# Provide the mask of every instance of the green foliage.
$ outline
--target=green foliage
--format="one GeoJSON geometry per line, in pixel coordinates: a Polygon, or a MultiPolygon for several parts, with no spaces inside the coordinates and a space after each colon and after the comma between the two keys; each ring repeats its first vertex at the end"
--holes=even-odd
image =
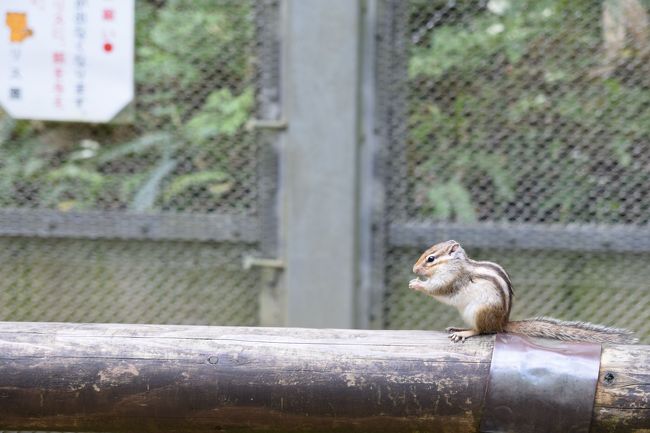
{"type": "Polygon", "coordinates": [[[414,44],[409,61],[410,103],[408,154],[410,176],[420,181],[412,187],[414,211],[419,217],[463,221],[520,218],[511,209],[525,204],[530,220],[619,222],[625,205],[622,185],[640,184],[650,176],[650,169],[634,160],[641,144],[650,141],[650,96],[648,75],[640,65],[647,63],[647,59],[630,57],[614,73],[602,74],[601,4],[585,0],[491,0],[481,7],[475,2],[463,1],[454,2],[417,0],[410,2],[409,25],[414,44]],[[434,16],[445,18],[431,28],[434,16]]]}
{"type": "Polygon", "coordinates": [[[179,91],[188,94],[204,87],[206,78],[211,77],[239,81],[249,74],[250,61],[246,47],[252,35],[253,28],[249,18],[250,12],[250,2],[226,2],[183,0],[166,2],[164,7],[156,10],[144,5],[140,13],[138,44],[138,68],[136,72],[138,82],[151,86],[160,86],[174,91],[153,94],[168,102],[183,103],[175,99],[179,91]]]}
{"type": "Polygon", "coordinates": [[[4,116],[0,112],[0,146],[4,144],[10,137],[12,133],[15,126],[15,122],[11,118],[4,116]]]}
{"type": "Polygon", "coordinates": [[[471,197],[467,189],[456,178],[441,184],[432,186],[428,191],[428,198],[433,207],[432,214],[435,218],[444,220],[455,219],[462,222],[472,222],[476,221],[476,213],[471,202],[471,197]]]}
{"type": "Polygon", "coordinates": [[[238,96],[233,95],[229,89],[221,89],[210,94],[202,110],[191,118],[187,124],[189,138],[198,143],[203,143],[220,135],[223,135],[231,137],[240,131],[249,117],[249,113],[253,106],[253,94],[252,89],[248,89],[238,96]]]}
{"type": "Polygon", "coordinates": [[[231,185],[228,181],[230,178],[227,173],[220,171],[209,171],[205,172],[199,172],[177,177],[168,187],[165,192],[165,196],[167,200],[184,193],[188,190],[206,187],[211,194],[218,196],[228,191],[231,185]]]}
{"type": "Polygon", "coordinates": [[[113,146],[101,152],[97,157],[97,163],[103,164],[138,155],[145,155],[149,151],[155,151],[170,146],[173,138],[171,133],[167,132],[151,132],[138,137],[132,140],[113,146]]]}
{"type": "Polygon", "coordinates": [[[51,123],[34,121],[14,121],[0,112],[0,207],[48,207],[63,210],[96,209],[129,209],[137,211],[168,209],[180,210],[190,203],[194,209],[210,211],[224,205],[227,195],[237,184],[255,176],[254,172],[240,173],[233,161],[243,158],[242,154],[250,151],[253,133],[244,128],[253,110],[253,31],[251,2],[204,0],[171,0],[164,2],[145,0],[136,2],[136,82],[137,96],[133,124],[96,125],[51,123]],[[179,205],[179,195],[200,194],[200,206],[192,205],[190,198],[179,205]]]}
{"type": "Polygon", "coordinates": [[[157,196],[162,182],[175,168],[177,164],[176,161],[165,158],[159,162],[158,166],[154,168],[147,179],[136,193],[130,208],[136,211],[145,211],[153,208],[157,196]]]}

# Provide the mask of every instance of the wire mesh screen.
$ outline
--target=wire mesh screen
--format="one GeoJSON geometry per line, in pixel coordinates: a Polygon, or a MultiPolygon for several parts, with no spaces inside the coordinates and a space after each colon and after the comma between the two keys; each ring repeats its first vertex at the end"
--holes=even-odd
{"type": "Polygon", "coordinates": [[[257,320],[256,279],[255,273],[243,273],[241,269],[241,255],[252,252],[252,247],[247,245],[226,245],[192,242],[159,242],[145,241],[13,238],[1,238],[0,268],[3,276],[0,316],[7,320],[124,323],[218,324],[241,325],[255,324],[257,320]]]}
{"type": "Polygon", "coordinates": [[[254,270],[242,275],[242,256],[259,250],[261,138],[247,123],[263,111],[259,102],[264,92],[261,67],[268,60],[264,33],[275,24],[264,21],[278,5],[271,1],[186,0],[168,1],[140,0],[136,2],[136,99],[113,123],[104,125],[13,120],[5,115],[0,117],[0,231],[7,237],[1,238],[0,318],[4,320],[50,320],[211,324],[257,324],[257,289],[254,270]]]}
{"type": "Polygon", "coordinates": [[[388,241],[384,314],[386,328],[440,328],[461,323],[457,312],[407,290],[412,265],[425,247],[452,236],[464,244],[471,257],[501,263],[511,274],[516,296],[512,316],[518,318],[545,314],[565,319],[593,321],[636,329],[646,343],[650,337],[648,226],[650,206],[650,26],[650,2],[639,0],[576,1],[550,0],[422,1],[383,1],[379,67],[383,132],[387,143],[386,174],[388,241]]]}

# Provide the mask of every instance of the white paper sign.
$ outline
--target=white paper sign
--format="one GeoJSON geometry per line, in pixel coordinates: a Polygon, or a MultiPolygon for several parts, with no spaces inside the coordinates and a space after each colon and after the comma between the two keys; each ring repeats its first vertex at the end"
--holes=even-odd
{"type": "Polygon", "coordinates": [[[0,104],[13,118],[64,121],[108,122],[133,99],[134,17],[134,0],[0,0],[0,104]]]}

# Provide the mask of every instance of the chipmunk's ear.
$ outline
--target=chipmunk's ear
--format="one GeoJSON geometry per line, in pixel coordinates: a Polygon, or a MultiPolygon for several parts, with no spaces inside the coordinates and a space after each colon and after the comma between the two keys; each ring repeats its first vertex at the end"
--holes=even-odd
{"type": "Polygon", "coordinates": [[[458,242],[454,241],[455,240],[452,240],[448,241],[450,245],[448,249],[448,255],[452,257],[457,258],[466,257],[465,252],[458,242]]]}

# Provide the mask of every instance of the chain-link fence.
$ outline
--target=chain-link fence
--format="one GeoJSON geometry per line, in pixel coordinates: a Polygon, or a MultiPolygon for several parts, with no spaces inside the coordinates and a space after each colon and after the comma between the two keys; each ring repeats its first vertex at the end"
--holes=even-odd
{"type": "Polygon", "coordinates": [[[456,311],[405,289],[412,265],[425,246],[456,237],[472,257],[500,263],[511,273],[515,292],[513,318],[541,315],[633,328],[647,343],[650,333],[648,284],[650,252],[648,229],[650,210],[650,26],[650,2],[637,0],[576,1],[546,0],[432,1],[414,0],[407,2],[384,1],[379,58],[379,87],[385,89],[380,104],[388,153],[385,170],[387,238],[385,279],[384,320],[385,327],[438,329],[461,322],[456,311]]]}
{"type": "Polygon", "coordinates": [[[278,5],[271,1],[180,0],[176,1],[140,0],[136,2],[136,100],[112,124],[102,125],[16,121],[0,114],[0,223],[1,245],[0,320],[218,324],[258,324],[258,288],[255,271],[242,272],[242,256],[260,251],[262,239],[260,215],[264,213],[264,194],[273,178],[265,175],[261,135],[247,125],[251,119],[269,113],[265,101],[273,97],[275,55],[267,34],[278,5]]]}
{"type": "MultiPolygon", "coordinates": [[[[650,138],[649,11],[648,0],[565,1],[561,0],[402,1],[378,0],[376,75],[377,126],[381,140],[379,165],[385,198],[376,229],[375,272],[385,287],[381,327],[440,329],[460,321],[456,311],[406,289],[411,267],[424,247],[452,237],[461,242],[472,257],[499,262],[510,272],[515,288],[514,318],[543,314],[633,328],[647,341],[650,331],[648,296],[650,157],[646,149],[650,138]]],[[[279,224],[274,201],[277,161],[269,135],[260,133],[252,119],[283,120],[280,108],[280,1],[268,0],[137,0],[136,5],[136,101],[109,125],[0,120],[0,319],[211,324],[259,324],[261,272],[241,269],[243,256],[275,257],[279,224]]]]}

